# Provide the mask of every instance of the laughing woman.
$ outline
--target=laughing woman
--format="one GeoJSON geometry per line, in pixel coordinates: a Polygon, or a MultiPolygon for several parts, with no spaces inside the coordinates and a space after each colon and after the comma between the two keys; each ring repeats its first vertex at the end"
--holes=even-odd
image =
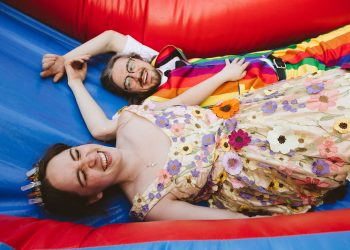
{"type": "Polygon", "coordinates": [[[82,83],[86,69],[86,58],[82,57],[66,63],[69,85],[76,97],[84,119],[90,131],[106,139],[113,137],[116,130],[117,143],[115,148],[92,144],[71,147],[61,144],[53,145],[31,172],[36,188],[36,202],[42,202],[48,211],[68,214],[85,210],[102,198],[106,188],[117,185],[123,190],[132,204],[130,215],[140,220],[199,219],[222,219],[246,217],[247,212],[267,214],[288,214],[303,213],[322,203],[328,192],[345,184],[350,167],[350,109],[349,105],[350,89],[348,74],[339,69],[290,81],[286,81],[241,98],[240,103],[234,100],[222,103],[208,110],[196,106],[225,81],[241,79],[248,65],[242,61],[226,62],[226,67],[216,75],[168,102],[160,103],[146,101],[141,105],[133,105],[125,108],[117,114],[113,120],[108,120],[100,109],[85,109],[94,103],[82,83]],[[207,199],[211,207],[200,207],[191,203],[207,199]],[[80,63],[84,65],[80,68],[75,65],[80,63]],[[239,105],[239,111],[233,116],[239,105]]]}

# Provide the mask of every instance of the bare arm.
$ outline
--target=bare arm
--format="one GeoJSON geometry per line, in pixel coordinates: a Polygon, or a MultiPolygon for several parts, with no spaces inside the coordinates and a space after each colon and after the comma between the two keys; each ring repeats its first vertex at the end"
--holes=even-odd
{"type": "Polygon", "coordinates": [[[168,101],[156,104],[156,109],[162,109],[170,106],[177,105],[198,105],[202,102],[221,85],[225,82],[230,81],[235,81],[240,79],[244,77],[246,73],[245,69],[246,69],[249,64],[248,62],[244,62],[244,59],[239,59],[235,58],[231,64],[228,59],[225,60],[226,66],[219,72],[213,76],[191,88],[185,92],[178,96],[168,101]]]}
{"type": "Polygon", "coordinates": [[[74,95],[80,111],[85,122],[89,130],[93,137],[99,140],[105,140],[103,141],[114,139],[116,135],[117,120],[112,120],[108,119],[103,111],[91,96],[84,86],[83,81],[86,75],[87,65],[86,60],[90,57],[82,56],[72,60],[66,61],[65,66],[68,78],[68,84],[74,95]]]}
{"type": "Polygon", "coordinates": [[[124,49],[127,39],[128,38],[124,35],[115,31],[109,30],[104,32],[83,44],[74,49],[63,56],[52,54],[44,54],[42,61],[42,66],[43,70],[40,75],[43,77],[54,76],[53,81],[56,82],[60,80],[63,76],[65,72],[64,62],[71,59],[88,54],[92,56],[105,53],[112,52],[120,52],[124,49]]]}
{"type": "Polygon", "coordinates": [[[147,214],[145,219],[148,221],[161,220],[210,220],[229,219],[233,219],[250,218],[242,214],[229,211],[230,210],[212,208],[193,205],[189,203],[183,201],[167,199],[164,197],[161,201],[156,204],[154,208],[147,214]]]}

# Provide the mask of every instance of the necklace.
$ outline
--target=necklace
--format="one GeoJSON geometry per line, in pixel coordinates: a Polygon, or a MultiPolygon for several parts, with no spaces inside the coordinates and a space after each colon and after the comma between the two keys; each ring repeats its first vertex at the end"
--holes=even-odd
{"type": "Polygon", "coordinates": [[[158,165],[156,164],[158,163],[153,163],[146,165],[147,168],[152,167],[152,168],[158,165]]]}

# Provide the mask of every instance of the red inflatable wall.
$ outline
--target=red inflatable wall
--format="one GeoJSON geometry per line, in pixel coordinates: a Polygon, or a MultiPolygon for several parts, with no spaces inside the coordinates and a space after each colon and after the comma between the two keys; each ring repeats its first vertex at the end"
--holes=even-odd
{"type": "Polygon", "coordinates": [[[108,29],[113,29],[125,34],[130,34],[140,41],[158,50],[168,44],[173,44],[183,49],[188,56],[212,56],[228,54],[236,54],[258,50],[275,48],[302,41],[307,38],[313,37],[344,25],[350,23],[350,0],[294,0],[290,1],[270,0],[203,0],[199,1],[177,0],[172,1],[152,0],[65,0],[32,0],[28,1],[4,0],[8,4],[64,33],[81,41],[85,41],[108,29]]]}

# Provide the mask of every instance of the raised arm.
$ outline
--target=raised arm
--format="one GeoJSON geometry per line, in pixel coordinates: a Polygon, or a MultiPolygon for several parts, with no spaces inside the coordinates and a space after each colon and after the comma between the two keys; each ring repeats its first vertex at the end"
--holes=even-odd
{"type": "Polygon", "coordinates": [[[146,216],[146,221],[163,220],[211,220],[228,219],[232,219],[251,218],[242,214],[229,211],[230,210],[212,208],[193,205],[189,203],[183,201],[167,199],[162,199],[146,216]]]}
{"type": "Polygon", "coordinates": [[[155,104],[157,109],[162,109],[169,106],[178,105],[198,105],[201,103],[222,84],[228,81],[235,81],[240,79],[244,77],[246,73],[245,69],[246,69],[249,64],[248,62],[244,62],[244,58],[240,59],[236,58],[231,63],[227,58],[225,61],[226,65],[220,72],[191,88],[185,92],[178,96],[168,101],[155,104]]]}
{"type": "Polygon", "coordinates": [[[68,84],[74,95],[79,108],[83,118],[90,132],[94,138],[105,141],[110,140],[115,138],[117,125],[118,120],[112,120],[108,119],[103,111],[91,96],[84,86],[83,81],[85,79],[87,68],[87,64],[86,62],[89,58],[89,56],[81,56],[74,59],[69,60],[65,62],[65,67],[67,74],[68,80],[68,84]]]}
{"type": "Polygon", "coordinates": [[[105,53],[112,52],[119,52],[123,51],[126,43],[127,37],[122,34],[112,30],[109,30],[104,32],[83,44],[74,49],[63,56],[52,54],[44,54],[42,61],[42,66],[43,70],[40,75],[43,77],[53,76],[53,81],[56,82],[60,80],[63,76],[65,72],[64,62],[71,59],[88,54],[92,56],[105,53]]]}

